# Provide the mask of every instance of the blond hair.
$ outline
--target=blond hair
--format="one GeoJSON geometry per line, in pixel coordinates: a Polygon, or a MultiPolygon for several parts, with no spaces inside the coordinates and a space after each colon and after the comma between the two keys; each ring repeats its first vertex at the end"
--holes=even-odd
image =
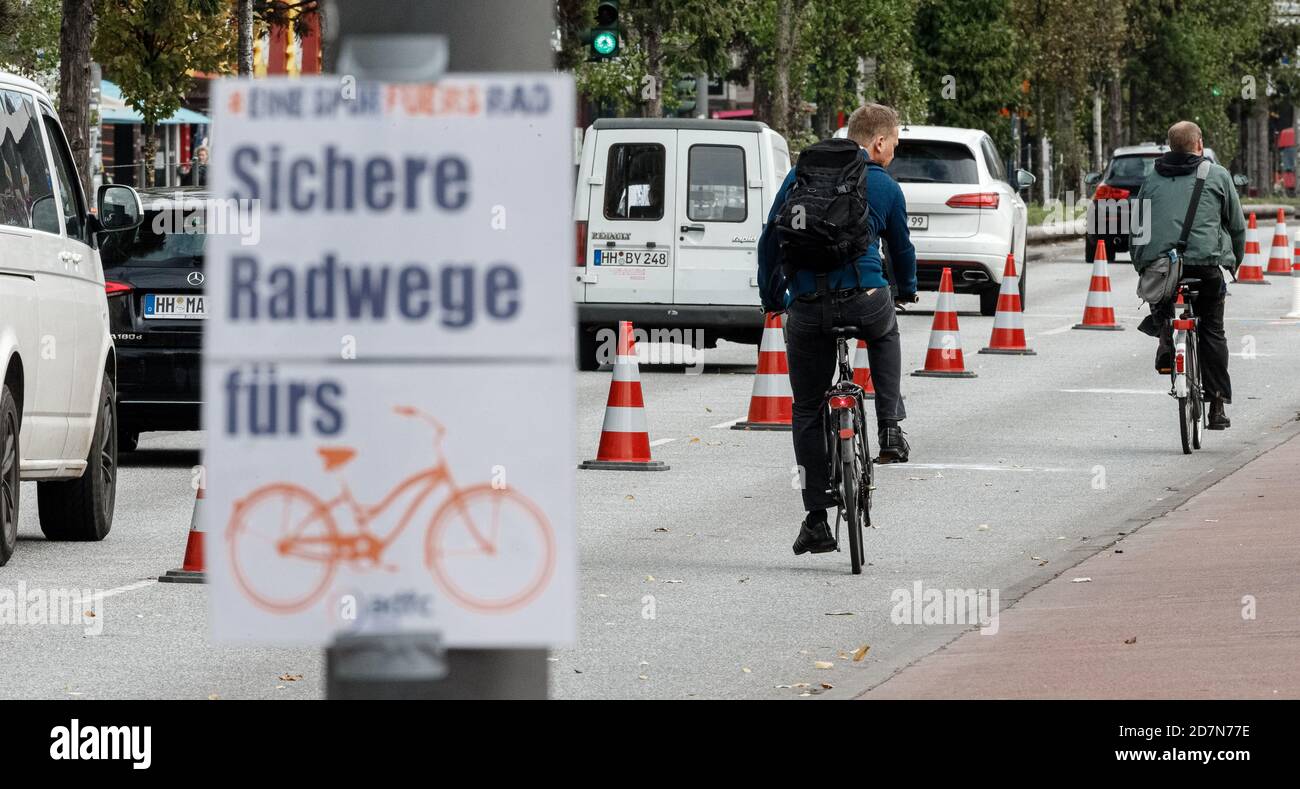
{"type": "Polygon", "coordinates": [[[885,105],[868,103],[854,111],[848,120],[846,136],[865,148],[881,136],[890,137],[899,125],[899,117],[895,110],[885,105]]]}

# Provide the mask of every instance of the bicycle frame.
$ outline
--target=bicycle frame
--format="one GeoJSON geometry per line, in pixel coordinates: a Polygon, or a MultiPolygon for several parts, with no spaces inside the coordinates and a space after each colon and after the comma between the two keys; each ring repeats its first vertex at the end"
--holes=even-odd
{"type": "Polygon", "coordinates": [[[1187,397],[1191,391],[1187,375],[1188,366],[1187,361],[1189,335],[1195,332],[1198,320],[1192,310],[1190,299],[1186,298],[1187,290],[1185,286],[1180,286],[1179,295],[1184,302],[1184,310],[1182,316],[1176,315],[1172,321],[1172,340],[1174,352],[1172,371],[1172,394],[1177,398],[1187,397]]]}

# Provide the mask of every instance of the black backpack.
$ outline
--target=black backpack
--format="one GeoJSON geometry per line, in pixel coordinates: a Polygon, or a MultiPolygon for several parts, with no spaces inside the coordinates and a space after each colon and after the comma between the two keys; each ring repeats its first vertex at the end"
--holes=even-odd
{"type": "Polygon", "coordinates": [[[776,218],[778,243],[788,278],[796,270],[806,270],[818,274],[825,274],[853,263],[866,251],[873,241],[868,218],[867,187],[867,161],[856,142],[846,139],[830,139],[812,145],[801,153],[795,168],[795,179],[776,218]]]}

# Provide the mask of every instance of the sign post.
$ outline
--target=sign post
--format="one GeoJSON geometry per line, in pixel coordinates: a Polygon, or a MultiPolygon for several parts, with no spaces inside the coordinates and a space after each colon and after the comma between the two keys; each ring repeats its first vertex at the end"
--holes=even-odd
{"type": "MultiPolygon", "coordinates": [[[[574,534],[572,308],[565,275],[572,258],[570,154],[574,96],[571,77],[547,73],[455,74],[419,82],[383,82],[354,73],[295,80],[224,81],[214,91],[214,197],[255,217],[253,233],[214,235],[208,247],[211,324],[205,337],[204,422],[209,435],[207,500],[213,534],[208,558],[214,639],[228,643],[316,644],[327,647],[327,695],[333,698],[545,697],[547,647],[572,642],[576,628],[576,551],[574,534]]],[[[337,47],[342,59],[348,55],[346,10],[337,47]]],[[[453,66],[458,38],[446,36],[453,66]]]]}

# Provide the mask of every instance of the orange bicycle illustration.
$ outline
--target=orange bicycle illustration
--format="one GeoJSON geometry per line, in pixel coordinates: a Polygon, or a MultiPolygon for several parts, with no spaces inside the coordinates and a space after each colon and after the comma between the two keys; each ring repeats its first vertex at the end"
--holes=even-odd
{"type": "MultiPolygon", "coordinates": [[[[555,545],[552,530],[544,514],[531,500],[511,490],[485,483],[459,488],[441,451],[445,429],[438,420],[414,407],[400,405],[393,410],[400,416],[424,421],[434,428],[435,464],[400,481],[378,503],[368,506],[357,501],[342,478],[340,494],[328,500],[295,483],[275,482],[259,487],[235,504],[226,536],[235,577],[245,594],[260,607],[275,613],[293,613],[309,607],[324,594],[342,563],[356,569],[399,570],[382,562],[384,552],[394,544],[429,495],[444,484],[450,493],[429,521],[424,543],[424,563],[441,589],[463,607],[480,613],[506,613],[528,604],[545,589],[554,571],[555,545]],[[372,532],[370,523],[407,493],[412,499],[387,537],[372,532]],[[356,523],[356,533],[342,533],[332,513],[345,506],[356,523]],[[282,561],[266,561],[269,550],[282,561]]],[[[327,472],[338,471],[356,456],[356,450],[346,447],[322,447],[317,450],[327,472]]]]}

